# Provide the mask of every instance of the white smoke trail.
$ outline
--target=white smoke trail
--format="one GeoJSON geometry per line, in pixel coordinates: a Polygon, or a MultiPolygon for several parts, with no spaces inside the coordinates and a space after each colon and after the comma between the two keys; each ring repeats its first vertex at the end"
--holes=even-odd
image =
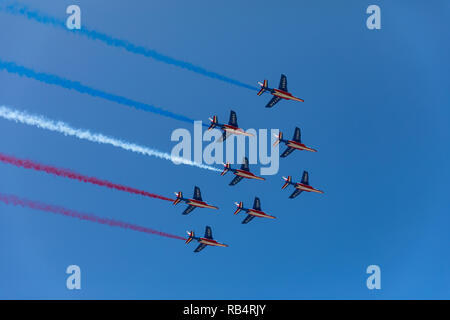
{"type": "Polygon", "coordinates": [[[51,131],[60,133],[69,136],[73,136],[85,140],[102,144],[106,144],[126,150],[149,156],[151,156],[204,169],[220,172],[221,170],[211,166],[202,164],[186,159],[180,157],[176,157],[164,152],[159,151],[154,149],[128,142],[101,134],[97,133],[91,133],[89,130],[72,128],[70,125],[61,121],[54,121],[41,116],[29,114],[26,112],[12,109],[6,106],[0,106],[0,117],[5,119],[51,131]]]}

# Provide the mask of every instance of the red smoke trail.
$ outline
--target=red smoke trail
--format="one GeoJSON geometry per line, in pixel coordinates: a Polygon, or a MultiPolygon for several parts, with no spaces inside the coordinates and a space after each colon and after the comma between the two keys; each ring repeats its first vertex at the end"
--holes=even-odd
{"type": "Polygon", "coordinates": [[[131,230],[151,234],[157,235],[174,239],[185,240],[185,238],[167,233],[136,225],[128,223],[107,218],[98,217],[94,215],[83,213],[61,207],[38,202],[30,200],[18,198],[17,196],[0,193],[0,202],[10,205],[26,207],[36,210],[44,211],[80,219],[81,220],[85,220],[102,224],[131,230]]]}
{"type": "Polygon", "coordinates": [[[94,184],[131,193],[159,199],[169,201],[175,201],[172,199],[145,191],[117,184],[105,180],[101,180],[94,177],[90,177],[71,171],[67,169],[52,167],[52,166],[45,165],[28,160],[20,159],[0,153],[0,161],[11,164],[16,166],[39,171],[42,171],[59,176],[94,184]]]}

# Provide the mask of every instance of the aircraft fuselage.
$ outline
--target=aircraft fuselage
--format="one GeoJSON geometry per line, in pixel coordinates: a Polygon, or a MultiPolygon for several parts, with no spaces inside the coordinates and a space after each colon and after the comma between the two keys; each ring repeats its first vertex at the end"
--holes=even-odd
{"type": "Polygon", "coordinates": [[[218,207],[214,206],[208,204],[203,201],[192,199],[186,199],[185,202],[189,205],[190,205],[201,208],[205,208],[218,209],[218,207]]]}
{"type": "Polygon", "coordinates": [[[243,129],[229,125],[225,124],[223,124],[222,126],[221,124],[222,130],[231,134],[241,135],[248,136],[254,136],[253,134],[246,132],[243,129]]]}
{"type": "Polygon", "coordinates": [[[220,243],[212,239],[203,238],[199,238],[198,241],[198,242],[206,245],[215,246],[224,247],[228,247],[228,245],[220,243]]]}
{"type": "Polygon", "coordinates": [[[234,172],[235,175],[240,176],[244,178],[253,179],[261,180],[265,180],[264,178],[257,176],[250,172],[238,169],[235,169],[234,172]]]}
{"type": "Polygon", "coordinates": [[[249,214],[258,217],[268,218],[275,219],[276,217],[270,215],[263,212],[259,210],[253,209],[244,209],[244,208],[242,209],[248,213],[246,214],[249,214]]]}
{"type": "Polygon", "coordinates": [[[313,152],[317,152],[318,151],[312,148],[308,147],[302,143],[296,141],[290,140],[289,139],[286,143],[286,146],[299,150],[304,150],[313,152]]]}
{"type": "Polygon", "coordinates": [[[304,102],[304,100],[296,97],[291,94],[291,93],[278,89],[277,89],[273,88],[275,89],[270,89],[271,94],[280,98],[287,100],[292,100],[297,101],[304,102]]]}
{"type": "Polygon", "coordinates": [[[295,186],[295,188],[301,190],[301,191],[312,192],[319,193],[323,194],[324,192],[320,190],[316,189],[311,186],[300,183],[296,183],[295,186]]]}

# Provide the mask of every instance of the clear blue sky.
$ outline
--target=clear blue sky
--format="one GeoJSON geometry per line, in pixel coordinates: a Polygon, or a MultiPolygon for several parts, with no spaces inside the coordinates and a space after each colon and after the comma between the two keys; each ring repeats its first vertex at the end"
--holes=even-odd
{"type": "MultiPolygon", "coordinates": [[[[305,99],[305,103],[281,102],[273,110],[263,108],[270,96],[258,97],[255,92],[146,58],[21,17],[0,12],[0,58],[38,70],[81,82],[95,88],[161,107],[200,120],[217,113],[224,120],[233,107],[242,126],[257,128],[279,128],[290,138],[295,126],[301,126],[304,142],[318,149],[318,153],[295,152],[281,162],[280,173],[263,181],[245,181],[234,187],[227,186],[232,177],[185,166],[79,140],[0,119],[0,151],[169,196],[179,190],[190,196],[195,184],[201,187],[204,199],[220,207],[219,212],[198,209],[188,216],[181,215],[184,206],[173,207],[170,203],[89,185],[0,163],[0,191],[142,225],[180,235],[190,228],[203,235],[205,225],[212,225],[215,238],[229,244],[230,248],[208,248],[199,254],[183,242],[0,204],[0,298],[125,299],[338,299],[449,298],[450,286],[449,225],[449,106],[450,6],[448,1],[255,1],[121,1],[24,1],[33,7],[64,20],[67,5],[80,4],[84,25],[253,85],[265,78],[277,85],[280,73],[287,74],[289,90],[305,99]],[[287,199],[291,191],[281,190],[283,174],[299,179],[304,168],[310,172],[311,184],[325,191],[325,195],[303,194],[294,200],[287,199]],[[235,200],[250,206],[255,195],[260,196],[263,209],[276,216],[277,220],[254,219],[249,225],[240,225],[243,215],[233,216],[235,200]],[[82,269],[82,291],[67,291],[65,268],[74,263],[82,269]],[[381,291],[367,290],[365,269],[373,263],[382,267],[381,291]],[[367,30],[365,9],[372,3],[381,6],[382,30],[367,30]]],[[[174,146],[169,137],[175,128],[193,128],[188,124],[1,71],[0,76],[0,103],[149,146],[168,151],[174,146]]]]}

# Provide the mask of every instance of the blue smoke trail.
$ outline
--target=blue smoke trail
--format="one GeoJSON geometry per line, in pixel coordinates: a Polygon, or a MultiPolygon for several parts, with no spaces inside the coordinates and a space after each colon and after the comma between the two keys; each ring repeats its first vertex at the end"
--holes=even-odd
{"type": "Polygon", "coordinates": [[[132,53],[141,55],[175,66],[215,79],[219,80],[238,86],[252,90],[258,91],[259,89],[255,87],[236,80],[205,69],[194,64],[173,58],[160,53],[154,50],[148,49],[144,47],[135,45],[125,40],[118,39],[103,33],[88,29],[84,27],[79,30],[69,30],[66,26],[64,21],[29,8],[27,6],[16,3],[14,4],[10,4],[4,7],[0,7],[0,10],[3,10],[11,14],[24,16],[28,19],[56,27],[85,36],[90,39],[100,41],[110,46],[121,48],[126,50],[132,53]]]}
{"type": "Polygon", "coordinates": [[[66,79],[53,75],[35,71],[26,67],[18,65],[13,62],[4,61],[0,58],[0,70],[5,70],[11,73],[30,78],[49,84],[56,85],[68,89],[72,89],[78,92],[101,98],[124,105],[147,111],[178,120],[190,123],[194,123],[194,120],[185,116],[173,113],[169,111],[147,104],[135,101],[121,96],[108,93],[95,89],[89,87],[84,85],[79,82],[66,79]]]}

